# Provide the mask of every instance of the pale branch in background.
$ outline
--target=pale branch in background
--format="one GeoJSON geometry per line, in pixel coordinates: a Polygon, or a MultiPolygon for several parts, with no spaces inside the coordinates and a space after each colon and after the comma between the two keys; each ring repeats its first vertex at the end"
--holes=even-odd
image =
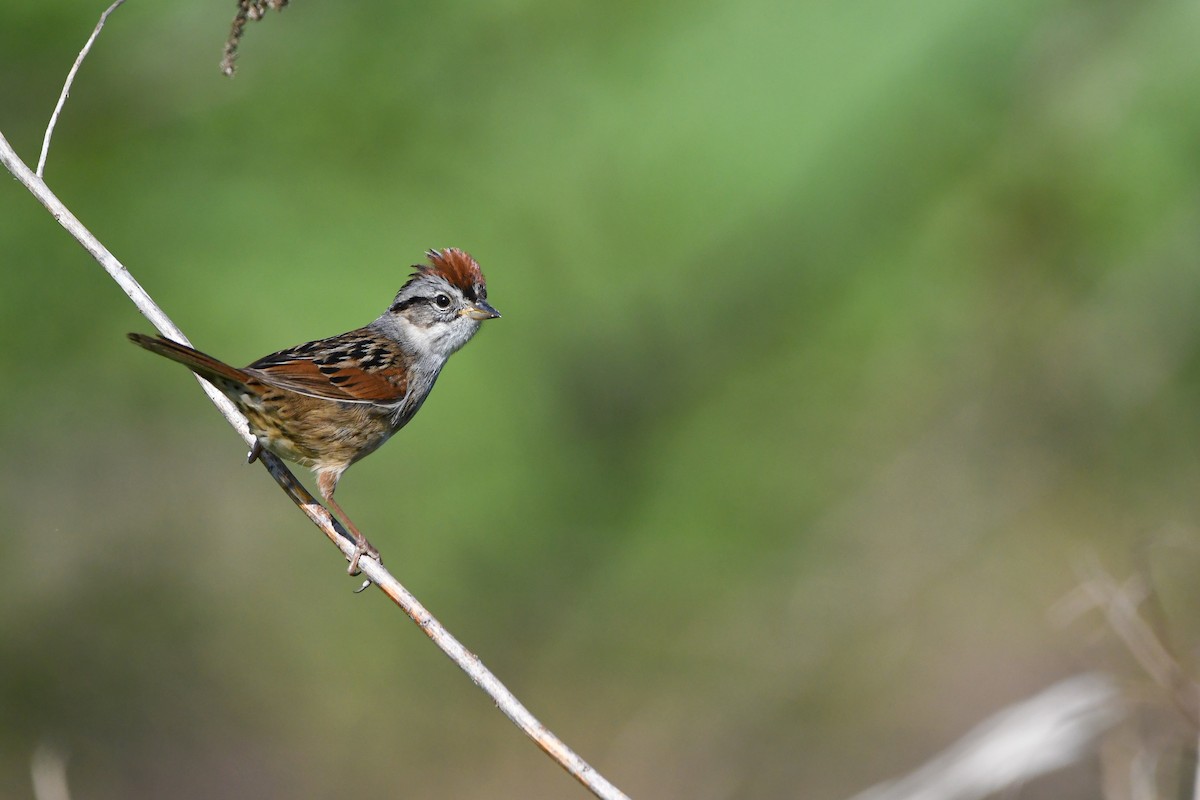
{"type": "Polygon", "coordinates": [[[1195,765],[1192,778],[1193,798],[1196,800],[1200,800],[1200,739],[1198,739],[1194,755],[1195,765]]]}
{"type": "MultiPolygon", "coordinates": [[[[628,800],[627,796],[594,769],[531,714],[474,653],[461,644],[387,569],[371,558],[361,559],[360,570],[414,621],[422,631],[494,701],[499,709],[546,753],[592,793],[603,800],[628,800]]],[[[96,259],[161,333],[183,344],[191,343],[127,270],[49,189],[45,182],[20,159],[0,131],[0,162],[47,208],[57,221],[96,259]]],[[[283,490],[324,534],[350,559],[356,550],[350,537],[276,456],[263,449],[258,458],[283,490]]],[[[244,418],[224,395],[206,382],[197,378],[205,392],[248,445],[255,441],[244,418]]],[[[107,17],[123,0],[117,0],[105,13],[77,59],[46,133],[41,165],[43,166],[54,124],[67,95],[69,84],[107,17]]],[[[239,7],[260,15],[265,7],[281,8],[287,0],[241,0],[239,7]]],[[[236,52],[236,39],[231,36],[231,45],[236,52]]],[[[264,565],[268,570],[273,566],[268,560],[264,565]]],[[[235,20],[235,33],[241,34],[235,20]]],[[[230,60],[234,52],[226,51],[230,60]]]]}
{"type": "Polygon", "coordinates": [[[51,746],[43,743],[36,748],[32,756],[30,766],[34,800],[70,800],[70,796],[66,771],[66,759],[63,754],[51,746]]]}
{"type": "MultiPolygon", "coordinates": [[[[1193,750],[1195,762],[1192,766],[1192,798],[1200,800],[1200,750],[1196,741],[1200,733],[1200,685],[1185,666],[1185,662],[1170,646],[1165,617],[1148,563],[1124,581],[1119,581],[1103,569],[1097,556],[1090,552],[1078,565],[1082,583],[1051,610],[1051,618],[1063,627],[1092,610],[1100,610],[1109,628],[1141,669],[1156,685],[1186,723],[1191,732],[1191,742],[1183,744],[1184,750],[1193,750]]],[[[1133,734],[1140,743],[1131,748],[1135,751],[1129,759],[1129,786],[1114,796],[1157,797],[1159,753],[1163,748],[1162,741],[1155,741],[1139,731],[1133,734]]]]}
{"type": "Polygon", "coordinates": [[[236,60],[239,46],[247,21],[257,21],[262,19],[268,9],[280,11],[288,4],[289,0],[238,0],[238,9],[233,20],[230,33],[226,42],[220,66],[221,70],[226,76],[233,77],[236,71],[236,60]]]}
{"type": "MultiPolygon", "coordinates": [[[[1112,679],[1094,672],[1062,681],[1030,699],[1009,707],[982,723],[960,741],[906,777],[874,787],[856,796],[853,800],[974,800],[1018,787],[1033,778],[1075,762],[1090,750],[1092,741],[1129,714],[1129,704],[1119,697],[1112,679]]],[[[1099,610],[1113,633],[1141,668],[1163,692],[1192,730],[1192,741],[1184,747],[1200,752],[1195,738],[1200,734],[1200,687],[1167,643],[1166,630],[1158,629],[1138,610],[1157,597],[1153,582],[1145,571],[1121,582],[1106,572],[1093,554],[1080,565],[1082,580],[1079,586],[1051,609],[1051,619],[1062,627],[1092,610],[1099,610]]],[[[1137,748],[1128,765],[1129,794],[1134,797],[1155,797],[1159,746],[1137,748]]],[[[1200,757],[1191,775],[1194,800],[1200,800],[1200,757]]]]}
{"type": "Polygon", "coordinates": [[[78,55],[66,79],[56,105],[46,129],[44,136],[43,143],[36,170],[37,178],[44,178],[44,171],[52,136],[59,116],[63,108],[76,74],[85,58],[102,29],[109,15],[125,1],[115,0],[101,15],[91,35],[78,55]]]}
{"type": "Polygon", "coordinates": [[[852,800],[978,800],[1021,785],[1038,776],[1067,766],[1083,756],[1095,738],[1119,721],[1123,714],[1117,690],[1110,678],[1090,672],[1063,680],[1033,697],[1004,709],[978,725],[959,741],[908,776],[872,788],[856,796],[852,800]]]}
{"type": "Polygon", "coordinates": [[[1154,587],[1147,576],[1136,574],[1121,585],[1100,566],[1094,555],[1083,564],[1084,581],[1078,590],[1092,606],[1103,613],[1109,626],[1140,666],[1165,692],[1180,713],[1194,730],[1200,730],[1200,687],[1166,643],[1164,633],[1156,631],[1138,611],[1140,605],[1154,594],[1154,587]]]}

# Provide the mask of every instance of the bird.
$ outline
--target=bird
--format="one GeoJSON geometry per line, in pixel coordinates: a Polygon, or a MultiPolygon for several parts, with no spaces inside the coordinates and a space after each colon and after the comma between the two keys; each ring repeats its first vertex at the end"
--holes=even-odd
{"type": "Polygon", "coordinates": [[[345,469],[374,451],[411,420],[424,403],[447,360],[476,334],[483,321],[502,316],[488,303],[485,279],[476,259],[461,249],[427,250],[426,263],[418,264],[386,310],[374,322],[339,335],[315,340],[267,355],[240,369],[195,349],[165,338],[129,332],[128,338],[140,347],[182,364],[223,392],[245,416],[255,440],[247,459],[253,463],[263,450],[313,470],[320,495],[353,536],[355,547],[348,572],[357,575],[362,555],[379,560],[380,555],[334,499],[335,490],[345,469]]]}

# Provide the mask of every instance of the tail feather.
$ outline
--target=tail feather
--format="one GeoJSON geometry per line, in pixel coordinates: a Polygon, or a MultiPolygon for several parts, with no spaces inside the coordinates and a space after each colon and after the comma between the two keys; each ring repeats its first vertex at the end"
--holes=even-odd
{"type": "Polygon", "coordinates": [[[204,378],[221,382],[232,381],[243,385],[249,377],[245,372],[224,363],[204,353],[189,347],[161,337],[153,337],[138,333],[129,333],[128,338],[138,346],[182,364],[204,378]]]}

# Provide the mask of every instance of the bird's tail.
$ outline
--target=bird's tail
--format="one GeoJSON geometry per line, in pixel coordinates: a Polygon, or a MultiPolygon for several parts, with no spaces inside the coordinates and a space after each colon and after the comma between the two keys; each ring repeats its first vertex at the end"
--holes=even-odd
{"type": "Polygon", "coordinates": [[[129,333],[128,338],[138,346],[182,364],[202,377],[221,385],[230,382],[243,385],[249,376],[244,372],[195,349],[161,337],[153,337],[138,333],[129,333]]]}

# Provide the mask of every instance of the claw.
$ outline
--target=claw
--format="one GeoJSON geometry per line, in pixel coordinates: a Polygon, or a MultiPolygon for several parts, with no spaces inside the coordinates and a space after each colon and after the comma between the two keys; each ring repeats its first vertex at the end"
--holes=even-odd
{"type": "Polygon", "coordinates": [[[262,446],[260,441],[256,440],[247,455],[247,463],[250,464],[254,463],[259,457],[262,451],[262,446]]]}
{"type": "Polygon", "coordinates": [[[350,559],[348,574],[353,575],[360,574],[359,563],[362,556],[366,556],[374,559],[380,563],[382,562],[379,552],[363,536],[356,544],[355,550],[353,555],[350,559]]]}

